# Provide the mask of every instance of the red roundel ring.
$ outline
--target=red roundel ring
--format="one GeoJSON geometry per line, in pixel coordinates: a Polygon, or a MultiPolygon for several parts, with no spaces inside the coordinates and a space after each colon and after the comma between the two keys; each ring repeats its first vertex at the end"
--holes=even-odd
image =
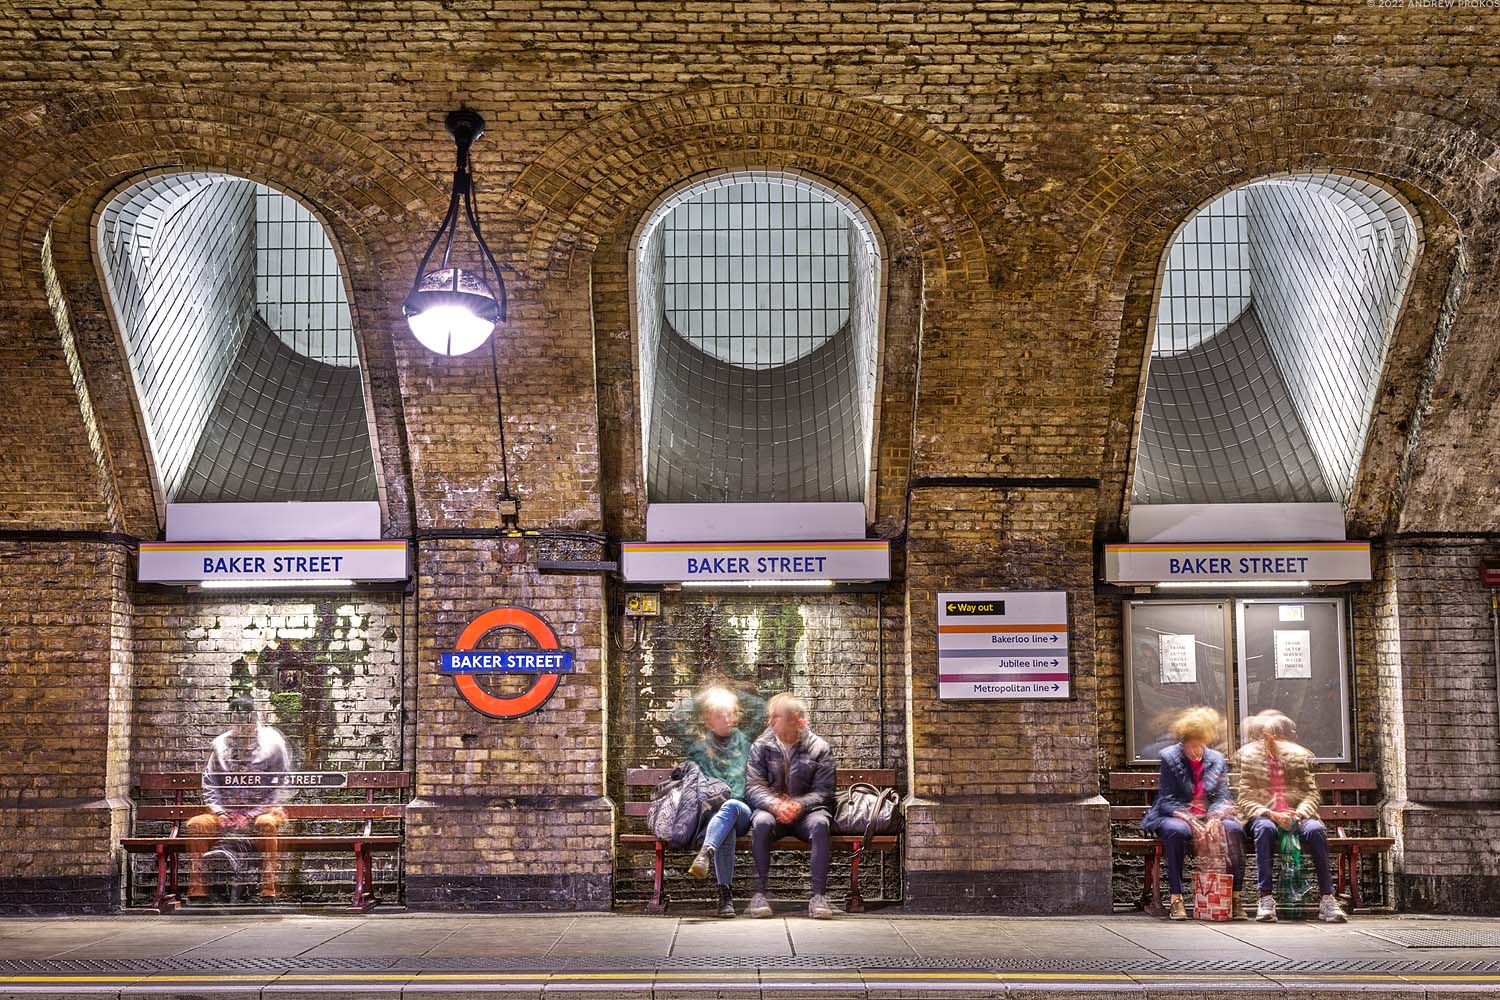
{"type": "MultiPolygon", "coordinates": [[[[508,719],[518,718],[536,711],[544,705],[560,685],[561,675],[556,673],[535,674],[533,683],[527,690],[517,695],[505,697],[493,695],[483,690],[473,674],[454,674],[453,680],[460,694],[477,711],[490,717],[508,719]]],[[[487,611],[475,618],[462,632],[456,644],[456,651],[470,652],[484,635],[496,628],[514,628],[528,635],[540,649],[559,650],[559,641],[553,629],[535,613],[521,608],[503,607],[487,611]]]]}

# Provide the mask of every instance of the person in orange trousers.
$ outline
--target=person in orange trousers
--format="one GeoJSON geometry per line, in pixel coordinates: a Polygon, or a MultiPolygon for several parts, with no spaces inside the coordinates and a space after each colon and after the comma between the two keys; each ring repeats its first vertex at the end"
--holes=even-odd
{"type": "Polygon", "coordinates": [[[262,856],[261,895],[274,899],[278,894],[279,854],[277,838],[289,820],[281,804],[292,791],[275,780],[292,769],[291,755],[284,738],[274,727],[260,724],[254,700],[239,695],[229,701],[230,729],[215,738],[203,772],[202,797],[210,812],[191,817],[186,823],[190,874],[188,898],[206,896],[203,856],[221,835],[241,830],[258,837],[262,856]]]}

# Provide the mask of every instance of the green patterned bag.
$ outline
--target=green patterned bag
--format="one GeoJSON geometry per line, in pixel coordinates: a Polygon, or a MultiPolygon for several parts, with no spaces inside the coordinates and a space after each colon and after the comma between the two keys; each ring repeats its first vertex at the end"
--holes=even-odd
{"type": "Polygon", "coordinates": [[[1300,839],[1295,831],[1289,830],[1281,833],[1275,864],[1274,894],[1280,916],[1290,919],[1304,919],[1311,915],[1316,902],[1313,891],[1314,885],[1309,873],[1307,861],[1303,856],[1300,839]]]}

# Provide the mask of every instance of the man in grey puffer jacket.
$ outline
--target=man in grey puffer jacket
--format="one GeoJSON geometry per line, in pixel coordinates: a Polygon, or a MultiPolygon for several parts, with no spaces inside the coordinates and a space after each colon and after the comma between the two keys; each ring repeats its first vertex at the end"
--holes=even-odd
{"type": "Polygon", "coordinates": [[[787,692],[773,697],[768,704],[768,728],[751,747],[746,770],[746,801],[755,811],[751,822],[752,850],[755,866],[755,890],[746,913],[753,918],[773,915],[766,896],[771,844],[776,838],[792,835],[811,844],[811,893],[808,915],[816,919],[829,919],[833,915],[825,894],[830,857],[831,820],[835,802],[836,767],[833,753],[827,742],[809,730],[805,702],[787,692]]]}

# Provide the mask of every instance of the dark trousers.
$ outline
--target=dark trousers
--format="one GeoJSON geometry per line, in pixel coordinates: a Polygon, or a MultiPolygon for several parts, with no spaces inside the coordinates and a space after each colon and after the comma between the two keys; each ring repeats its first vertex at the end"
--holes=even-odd
{"type": "MultiPolygon", "coordinates": [[[[1162,841],[1170,894],[1179,895],[1184,892],[1182,879],[1185,854],[1193,839],[1189,824],[1175,817],[1170,817],[1162,821],[1158,833],[1162,841]]],[[[1244,873],[1244,838],[1242,825],[1236,819],[1226,818],[1223,822],[1227,846],[1228,868],[1232,876],[1234,889],[1238,890],[1241,886],[1244,873]]]]}
{"type": "MultiPolygon", "coordinates": [[[[1273,873],[1274,858],[1284,831],[1272,820],[1261,815],[1250,822],[1250,834],[1254,839],[1257,861],[1258,888],[1261,895],[1272,895],[1274,890],[1273,873]]],[[[1321,895],[1330,895],[1333,891],[1330,854],[1325,825],[1319,820],[1305,819],[1296,822],[1293,827],[1304,849],[1312,855],[1321,895]]]]}
{"type": "Polygon", "coordinates": [[[755,892],[766,892],[769,871],[771,845],[774,840],[789,835],[808,842],[811,848],[811,891],[813,895],[824,895],[831,856],[830,837],[831,829],[829,813],[817,811],[800,816],[790,824],[779,824],[772,814],[763,810],[756,810],[751,823],[752,852],[755,868],[755,892]]]}

